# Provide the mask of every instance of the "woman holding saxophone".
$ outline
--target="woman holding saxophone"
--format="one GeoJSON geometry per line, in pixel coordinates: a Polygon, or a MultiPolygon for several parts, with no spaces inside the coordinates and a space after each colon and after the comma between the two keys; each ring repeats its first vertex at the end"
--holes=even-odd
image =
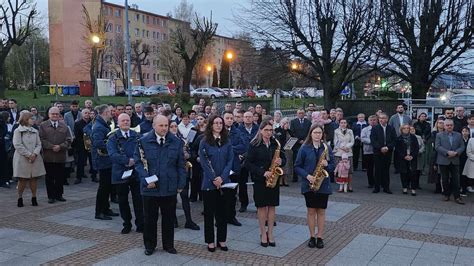
{"type": "Polygon", "coordinates": [[[202,191],[204,210],[204,227],[205,241],[208,245],[208,251],[213,252],[216,250],[216,240],[214,232],[214,220],[215,218],[217,229],[217,245],[223,252],[228,250],[226,243],[227,232],[226,209],[228,205],[225,200],[224,194],[222,190],[222,185],[230,182],[230,172],[232,168],[234,154],[232,149],[232,145],[229,139],[227,130],[224,126],[224,119],[219,116],[211,116],[206,127],[203,138],[200,143],[199,150],[199,160],[203,170],[203,175],[201,187],[202,191]]]}
{"type": "Polygon", "coordinates": [[[261,246],[266,247],[269,245],[273,247],[276,246],[273,233],[273,229],[275,218],[275,207],[279,205],[279,184],[278,180],[283,173],[280,166],[285,164],[285,160],[284,152],[279,150],[283,148],[276,139],[272,138],[273,132],[273,124],[268,120],[264,120],[259,127],[259,131],[251,142],[245,163],[245,167],[249,170],[254,186],[254,200],[257,210],[260,232],[260,238],[261,246]],[[268,230],[265,229],[265,222],[268,221],[268,230]]]}
{"type": "Polygon", "coordinates": [[[304,143],[299,150],[295,164],[295,172],[302,178],[301,191],[305,198],[307,209],[307,221],[310,233],[310,239],[307,245],[311,248],[315,247],[320,248],[324,248],[323,236],[325,221],[325,209],[327,208],[328,198],[332,191],[328,173],[334,171],[335,166],[332,149],[323,140],[323,135],[324,129],[317,124],[313,124],[304,143]],[[316,240],[315,236],[316,216],[317,220],[318,231],[316,240]]]}

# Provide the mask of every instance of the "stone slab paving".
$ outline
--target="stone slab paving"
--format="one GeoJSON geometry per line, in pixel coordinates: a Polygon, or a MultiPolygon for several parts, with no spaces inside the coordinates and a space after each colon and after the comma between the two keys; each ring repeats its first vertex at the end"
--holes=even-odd
{"type": "Polygon", "coordinates": [[[473,265],[472,255],[474,254],[474,248],[469,248],[418,241],[365,234],[360,234],[347,245],[326,264],[329,265],[473,265]]]}
{"type": "Polygon", "coordinates": [[[35,232],[28,231],[9,228],[0,228],[0,265],[37,265],[68,255],[93,246],[97,243],[94,242],[75,239],[58,235],[35,232]]]}
{"type": "Polygon", "coordinates": [[[439,213],[433,212],[428,212],[397,208],[390,208],[376,221],[371,225],[383,228],[400,230],[404,230],[417,233],[432,234],[460,238],[474,239],[474,217],[439,213]]]}
{"type": "MultiPolygon", "coordinates": [[[[298,197],[280,196],[280,205],[276,209],[276,214],[303,218],[307,218],[307,209],[304,198],[302,196],[298,197]]],[[[329,201],[328,203],[328,207],[326,211],[326,221],[330,221],[335,222],[337,221],[361,205],[357,204],[341,202],[329,201]]],[[[248,210],[255,212],[257,211],[255,205],[251,204],[248,206],[248,210]]]]}

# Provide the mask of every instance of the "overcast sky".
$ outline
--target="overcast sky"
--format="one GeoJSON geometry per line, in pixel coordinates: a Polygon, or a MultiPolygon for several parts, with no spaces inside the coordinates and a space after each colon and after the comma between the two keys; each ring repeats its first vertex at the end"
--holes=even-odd
{"type": "MultiPolygon", "coordinates": [[[[248,0],[188,0],[188,3],[193,4],[195,10],[201,15],[209,16],[212,10],[213,20],[219,24],[218,29],[218,34],[226,36],[231,36],[237,34],[241,30],[231,21],[233,12],[237,12],[237,11],[241,4],[248,3],[248,0]]],[[[170,12],[173,13],[175,8],[182,0],[129,0],[129,5],[133,4],[137,4],[140,10],[144,10],[161,15],[165,15],[170,12]]],[[[41,16],[44,17],[47,24],[48,4],[48,0],[36,0],[38,9],[41,13],[41,16]]],[[[105,0],[108,2],[119,4],[123,6],[125,1],[123,0],[105,0]]]]}

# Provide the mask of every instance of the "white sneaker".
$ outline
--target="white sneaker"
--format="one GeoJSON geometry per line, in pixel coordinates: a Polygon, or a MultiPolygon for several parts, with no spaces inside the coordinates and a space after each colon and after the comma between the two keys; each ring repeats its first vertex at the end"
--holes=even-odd
{"type": "Polygon", "coordinates": [[[467,189],[468,192],[473,193],[474,193],[474,189],[470,186],[468,186],[467,189]]]}

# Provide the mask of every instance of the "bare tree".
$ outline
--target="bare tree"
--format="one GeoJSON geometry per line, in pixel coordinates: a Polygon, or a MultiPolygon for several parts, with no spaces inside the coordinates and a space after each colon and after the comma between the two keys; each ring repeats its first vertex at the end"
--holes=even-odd
{"type": "Polygon", "coordinates": [[[179,55],[174,52],[174,43],[170,40],[166,40],[168,41],[160,42],[158,47],[159,51],[158,56],[160,64],[166,69],[169,75],[173,81],[177,84],[181,84],[182,79],[184,74],[184,61],[179,55]]]}
{"type": "Polygon", "coordinates": [[[424,98],[433,81],[443,73],[463,66],[467,63],[472,63],[472,60],[467,60],[466,53],[472,46],[474,27],[474,13],[473,0],[435,0],[431,1],[421,0],[383,0],[385,18],[383,22],[383,37],[380,41],[383,55],[393,66],[387,69],[392,73],[411,83],[412,87],[413,98],[424,98]]]}
{"type": "Polygon", "coordinates": [[[291,54],[293,58],[301,62],[304,66],[295,71],[311,80],[321,81],[324,92],[325,107],[334,107],[344,85],[357,79],[373,69],[369,69],[361,74],[358,70],[369,64],[373,66],[377,66],[377,57],[374,58],[376,37],[380,27],[380,7],[372,0],[282,0],[278,1],[254,0],[251,7],[243,10],[237,19],[243,27],[251,30],[257,40],[264,42],[268,41],[273,47],[280,47],[291,54]]]}
{"type": "Polygon", "coordinates": [[[139,76],[141,86],[145,86],[145,85],[142,68],[143,65],[148,65],[149,63],[148,57],[150,53],[150,47],[148,44],[142,43],[142,40],[136,40],[131,44],[131,48],[132,52],[131,60],[134,65],[134,69],[136,69],[139,76]]]}
{"type": "Polygon", "coordinates": [[[37,15],[36,5],[23,0],[8,0],[0,2],[0,97],[4,97],[6,88],[5,72],[5,61],[9,53],[13,46],[22,46],[34,29],[32,21],[37,15]]]}
{"type": "Polygon", "coordinates": [[[179,19],[177,20],[185,21],[189,23],[190,23],[194,13],[194,8],[193,4],[188,3],[188,1],[186,0],[182,0],[179,5],[175,7],[174,14],[174,18],[179,19]]]}
{"type": "Polygon", "coordinates": [[[183,79],[183,87],[182,85],[183,92],[190,93],[190,85],[192,78],[194,68],[199,62],[206,48],[211,42],[216,33],[217,28],[217,24],[212,22],[212,14],[209,19],[205,17],[201,19],[196,15],[193,27],[179,27],[171,34],[171,38],[174,48],[174,52],[180,56],[184,60],[185,68],[183,79]]]}
{"type": "Polygon", "coordinates": [[[124,43],[124,39],[122,34],[117,34],[113,44],[112,61],[114,71],[116,74],[116,76],[120,78],[124,87],[124,91],[128,91],[128,83],[129,77],[127,77],[127,68],[125,48],[124,43]]]}

